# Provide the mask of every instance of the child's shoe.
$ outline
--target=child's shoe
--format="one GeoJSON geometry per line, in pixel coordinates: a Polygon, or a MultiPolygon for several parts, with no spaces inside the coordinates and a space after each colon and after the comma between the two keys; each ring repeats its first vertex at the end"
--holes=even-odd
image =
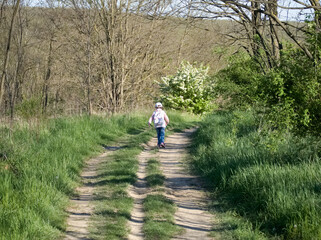
{"type": "Polygon", "coordinates": [[[165,143],[161,143],[160,146],[161,148],[165,148],[165,143]]]}

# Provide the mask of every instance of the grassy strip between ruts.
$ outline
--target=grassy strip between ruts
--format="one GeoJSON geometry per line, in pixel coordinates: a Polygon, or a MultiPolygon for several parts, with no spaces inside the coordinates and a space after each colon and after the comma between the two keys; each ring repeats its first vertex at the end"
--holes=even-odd
{"type": "Polygon", "coordinates": [[[312,137],[297,137],[290,134],[278,135],[275,131],[261,132],[262,128],[258,126],[256,113],[236,111],[232,112],[218,112],[208,116],[201,125],[194,137],[192,152],[193,157],[192,166],[200,175],[204,177],[216,196],[220,196],[221,201],[215,206],[221,206],[224,224],[220,224],[224,234],[224,238],[239,239],[263,239],[267,238],[280,239],[321,239],[321,173],[320,169],[321,145],[320,139],[312,137]],[[230,214],[223,214],[227,210],[230,214]]]}
{"type": "Polygon", "coordinates": [[[176,206],[172,201],[161,194],[149,194],[144,201],[144,209],[145,213],[144,230],[145,238],[149,240],[159,239],[160,240],[169,240],[175,235],[182,231],[174,222],[174,215],[176,211],[176,206]]]}
{"type": "MultiPolygon", "coordinates": [[[[0,239],[6,240],[45,239],[56,239],[63,235],[67,213],[64,211],[68,203],[69,197],[73,192],[79,181],[79,175],[83,166],[84,160],[103,151],[102,145],[106,145],[111,142],[126,134],[133,134],[130,144],[138,146],[139,142],[134,132],[142,132],[146,128],[149,112],[132,114],[116,115],[109,117],[100,117],[92,116],[74,117],[46,120],[36,124],[27,124],[21,123],[14,126],[0,126],[0,239]]],[[[175,127],[186,120],[178,113],[173,113],[172,120],[177,119],[171,126],[175,127]]],[[[137,134],[141,138],[149,139],[154,133],[151,129],[149,134],[137,134]]],[[[138,154],[141,149],[137,147],[130,150],[133,155],[138,154]]],[[[122,191],[118,190],[117,194],[121,195],[122,191]]],[[[124,179],[121,184],[126,184],[124,179]]],[[[132,167],[135,168],[135,162],[132,167]]]]}
{"type": "Polygon", "coordinates": [[[164,185],[165,177],[160,169],[160,163],[157,159],[153,158],[148,160],[146,170],[147,175],[146,178],[147,184],[149,187],[156,188],[158,191],[157,187],[161,187],[164,185]]]}
{"type": "MultiPolygon", "coordinates": [[[[137,156],[142,150],[140,144],[148,141],[151,137],[155,136],[155,132],[152,128],[148,130],[140,131],[138,130],[132,131],[124,141],[124,146],[112,154],[109,161],[104,162],[99,168],[99,178],[97,182],[97,190],[95,200],[95,208],[94,215],[92,219],[91,233],[90,237],[93,239],[121,239],[125,238],[129,232],[128,226],[128,222],[133,205],[133,200],[128,195],[127,190],[128,186],[136,181],[136,172],[138,168],[138,163],[137,156]]],[[[170,128],[174,131],[178,131],[195,124],[196,117],[192,115],[183,115],[177,112],[169,112],[169,116],[171,120],[170,128]]],[[[158,196],[158,201],[154,200],[157,205],[155,205],[160,211],[161,206],[166,206],[166,209],[169,209],[171,205],[169,201],[162,198],[162,196],[158,196]]],[[[150,200],[154,197],[149,197],[150,200]]],[[[158,238],[162,239],[166,238],[158,238]]]]}
{"type": "Polygon", "coordinates": [[[164,240],[170,239],[182,230],[174,223],[174,216],[177,207],[175,203],[161,194],[164,184],[165,178],[160,169],[160,162],[156,159],[150,159],[147,164],[147,172],[146,180],[148,186],[151,187],[154,193],[148,195],[144,201],[144,206],[145,216],[144,225],[143,229],[144,229],[145,238],[151,240],[155,239],[164,240]]]}
{"type": "Polygon", "coordinates": [[[128,196],[127,189],[128,185],[132,184],[136,181],[137,161],[137,156],[142,150],[139,144],[146,141],[152,137],[154,133],[151,131],[143,131],[126,139],[125,145],[111,155],[109,161],[105,161],[99,168],[99,178],[96,184],[97,188],[96,190],[94,203],[95,205],[94,215],[92,219],[91,235],[91,239],[123,239],[128,233],[127,221],[130,219],[130,213],[133,206],[133,200],[128,196]]]}

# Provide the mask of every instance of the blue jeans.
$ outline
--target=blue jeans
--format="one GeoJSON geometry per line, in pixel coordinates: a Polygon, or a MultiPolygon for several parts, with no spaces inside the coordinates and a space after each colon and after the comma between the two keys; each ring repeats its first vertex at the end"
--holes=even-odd
{"type": "Polygon", "coordinates": [[[165,135],[165,128],[161,127],[160,128],[156,128],[158,143],[159,146],[161,143],[164,143],[165,135]]]}

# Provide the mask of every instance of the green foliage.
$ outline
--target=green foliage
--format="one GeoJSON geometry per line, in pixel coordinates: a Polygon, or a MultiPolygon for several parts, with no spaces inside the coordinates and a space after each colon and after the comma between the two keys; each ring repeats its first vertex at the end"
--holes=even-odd
{"type": "Polygon", "coordinates": [[[321,161],[321,142],[319,138],[309,136],[303,137],[296,137],[288,133],[276,138],[273,132],[262,134],[261,130],[263,126],[259,126],[257,122],[258,116],[252,112],[220,112],[207,116],[194,137],[192,166],[199,174],[205,178],[217,195],[222,197],[227,208],[241,215],[252,223],[254,228],[258,227],[269,235],[278,235],[286,239],[319,239],[321,232],[321,193],[320,189],[321,183],[320,165],[321,161]]]}
{"type": "Polygon", "coordinates": [[[211,102],[213,98],[212,84],[209,83],[207,74],[208,68],[203,66],[195,67],[187,62],[183,62],[175,75],[171,76],[163,77],[159,84],[162,94],[160,97],[160,101],[167,107],[178,110],[182,110],[194,113],[199,114],[206,112],[214,108],[211,102]]]}
{"type": "Polygon", "coordinates": [[[28,99],[24,99],[21,103],[16,106],[16,111],[19,116],[25,119],[28,119],[38,117],[41,115],[41,97],[35,97],[28,99]]]}
{"type": "Polygon", "coordinates": [[[233,108],[237,107],[246,108],[252,105],[259,100],[258,91],[258,85],[261,78],[260,68],[248,55],[244,54],[240,54],[234,56],[230,58],[228,67],[220,71],[217,75],[213,76],[215,82],[218,82],[214,89],[225,99],[229,99],[228,104],[223,107],[233,108]]]}
{"type": "Polygon", "coordinates": [[[270,123],[270,127],[281,131],[288,130],[293,130],[297,133],[301,134],[312,133],[318,135],[321,133],[321,125],[319,120],[321,117],[321,68],[312,61],[300,50],[296,49],[289,45],[282,53],[279,66],[266,72],[259,68],[259,64],[253,59],[241,56],[233,60],[228,68],[220,72],[216,77],[218,80],[217,91],[226,99],[230,99],[230,105],[240,107],[244,109],[251,107],[258,109],[261,113],[264,112],[266,120],[270,123]]]}
{"type": "Polygon", "coordinates": [[[307,26],[307,36],[308,36],[306,40],[309,45],[309,49],[310,49],[314,57],[315,62],[314,60],[315,67],[316,67],[320,66],[321,62],[321,37],[320,26],[320,22],[318,23],[319,25],[318,27],[315,19],[318,18],[320,19],[321,13],[320,11],[316,11],[315,14],[314,19],[308,19],[306,20],[307,26]]]}
{"type": "Polygon", "coordinates": [[[321,114],[321,68],[316,68],[313,63],[304,56],[302,52],[296,49],[289,48],[287,51],[284,51],[281,63],[277,71],[279,76],[282,78],[283,82],[282,86],[283,90],[283,94],[280,98],[280,103],[292,102],[291,103],[294,114],[292,118],[294,122],[294,127],[296,131],[300,133],[309,132],[316,134],[320,134],[321,130],[320,120],[321,114]]]}

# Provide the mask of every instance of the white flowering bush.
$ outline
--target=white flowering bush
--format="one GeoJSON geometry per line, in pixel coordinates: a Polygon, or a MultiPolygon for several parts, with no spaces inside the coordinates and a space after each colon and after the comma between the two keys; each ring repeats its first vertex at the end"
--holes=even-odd
{"type": "Polygon", "coordinates": [[[210,103],[213,98],[212,91],[212,87],[208,81],[208,67],[201,66],[199,67],[195,67],[188,62],[183,62],[175,75],[163,77],[160,82],[158,82],[161,91],[161,95],[160,99],[165,106],[170,108],[179,110],[183,110],[197,114],[207,112],[212,109],[212,105],[210,103]]]}

